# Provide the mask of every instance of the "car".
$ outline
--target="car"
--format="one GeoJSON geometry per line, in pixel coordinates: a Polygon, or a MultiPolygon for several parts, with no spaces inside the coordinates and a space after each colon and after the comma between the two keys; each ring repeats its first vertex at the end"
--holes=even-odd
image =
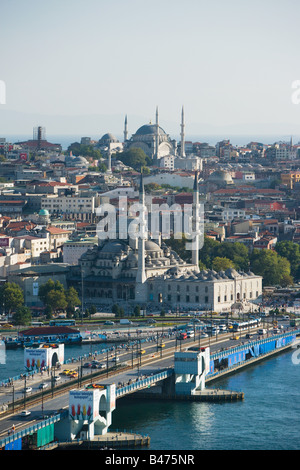
{"type": "Polygon", "coordinates": [[[48,384],[44,382],[39,385],[39,389],[43,389],[48,387],[48,384]]]}
{"type": "Polygon", "coordinates": [[[114,322],[112,321],[105,321],[104,325],[114,325],[114,322]]]}
{"type": "Polygon", "coordinates": [[[55,383],[56,382],[58,381],[62,379],[61,378],[60,376],[55,376],[54,379],[55,383]]]}
{"type": "Polygon", "coordinates": [[[32,414],[31,413],[31,412],[27,410],[23,410],[20,414],[21,417],[26,417],[32,414]]]}
{"type": "Polygon", "coordinates": [[[31,387],[27,387],[23,389],[23,393],[29,393],[33,390],[32,389],[31,387]]]}
{"type": "Polygon", "coordinates": [[[73,371],[69,373],[68,376],[68,377],[73,378],[74,378],[78,377],[78,373],[75,371],[73,371]]]}
{"type": "Polygon", "coordinates": [[[92,363],[85,363],[83,366],[83,368],[91,368],[92,367],[92,363]]]}

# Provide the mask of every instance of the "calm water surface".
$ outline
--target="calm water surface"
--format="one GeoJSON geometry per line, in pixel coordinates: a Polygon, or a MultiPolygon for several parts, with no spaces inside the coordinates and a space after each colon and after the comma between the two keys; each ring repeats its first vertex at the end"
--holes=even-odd
{"type": "Polygon", "coordinates": [[[144,401],[134,405],[130,402],[123,403],[119,401],[113,416],[113,427],[117,429],[128,429],[151,436],[150,449],[157,450],[295,450],[300,448],[300,402],[299,398],[300,372],[300,365],[293,365],[291,358],[292,352],[288,352],[268,360],[226,379],[215,382],[214,386],[226,389],[239,390],[245,392],[245,398],[242,402],[226,403],[210,403],[155,401],[144,401]]]}

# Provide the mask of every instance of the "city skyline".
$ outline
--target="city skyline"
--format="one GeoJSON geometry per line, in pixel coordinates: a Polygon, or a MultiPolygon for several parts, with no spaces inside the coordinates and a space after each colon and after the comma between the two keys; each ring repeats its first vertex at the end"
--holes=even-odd
{"type": "Polygon", "coordinates": [[[296,1],[247,1],[242,4],[236,0],[207,2],[191,0],[186,2],[170,1],[145,3],[134,0],[107,2],[93,0],[40,3],[35,0],[24,2],[16,0],[2,3],[1,10],[3,22],[0,34],[2,65],[0,69],[0,79],[6,84],[6,103],[0,105],[0,124],[1,134],[31,133],[32,127],[39,124],[45,126],[50,134],[86,133],[98,135],[107,131],[121,134],[125,113],[129,116],[130,134],[144,123],[155,119],[155,107],[159,105],[161,125],[172,134],[181,134],[179,125],[181,106],[185,107],[186,133],[194,135],[209,134],[297,134],[300,120],[300,105],[292,101],[293,83],[300,78],[299,67],[295,59],[297,55],[297,20],[300,7],[296,1]]]}

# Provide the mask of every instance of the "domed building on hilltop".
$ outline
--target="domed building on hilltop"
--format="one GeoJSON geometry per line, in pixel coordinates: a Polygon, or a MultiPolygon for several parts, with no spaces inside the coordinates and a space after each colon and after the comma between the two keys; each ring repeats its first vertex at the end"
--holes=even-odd
{"type": "MultiPolygon", "coordinates": [[[[124,151],[134,147],[142,149],[148,157],[157,162],[159,160],[163,157],[169,155],[177,155],[177,143],[175,139],[171,139],[169,135],[159,125],[158,107],[156,110],[156,124],[151,123],[143,125],[128,140],[127,119],[127,115],[125,119],[124,136],[124,151]]],[[[183,113],[182,115],[182,125],[181,123],[182,133],[181,146],[184,151],[184,132],[183,113]]]]}

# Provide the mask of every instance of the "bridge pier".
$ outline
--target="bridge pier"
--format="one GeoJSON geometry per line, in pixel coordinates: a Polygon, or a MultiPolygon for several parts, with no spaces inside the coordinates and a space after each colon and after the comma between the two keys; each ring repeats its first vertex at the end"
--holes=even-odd
{"type": "Polygon", "coordinates": [[[111,424],[111,420],[112,412],[115,408],[116,393],[115,388],[115,384],[97,386],[96,388],[77,390],[71,390],[69,394],[69,409],[70,431],[70,439],[93,440],[97,435],[101,436],[107,433],[108,428],[111,424]]]}
{"type": "Polygon", "coordinates": [[[193,351],[175,352],[174,357],[175,387],[175,395],[194,395],[197,390],[205,390],[205,377],[210,369],[210,347],[205,348],[201,348],[200,351],[193,351]]]}

